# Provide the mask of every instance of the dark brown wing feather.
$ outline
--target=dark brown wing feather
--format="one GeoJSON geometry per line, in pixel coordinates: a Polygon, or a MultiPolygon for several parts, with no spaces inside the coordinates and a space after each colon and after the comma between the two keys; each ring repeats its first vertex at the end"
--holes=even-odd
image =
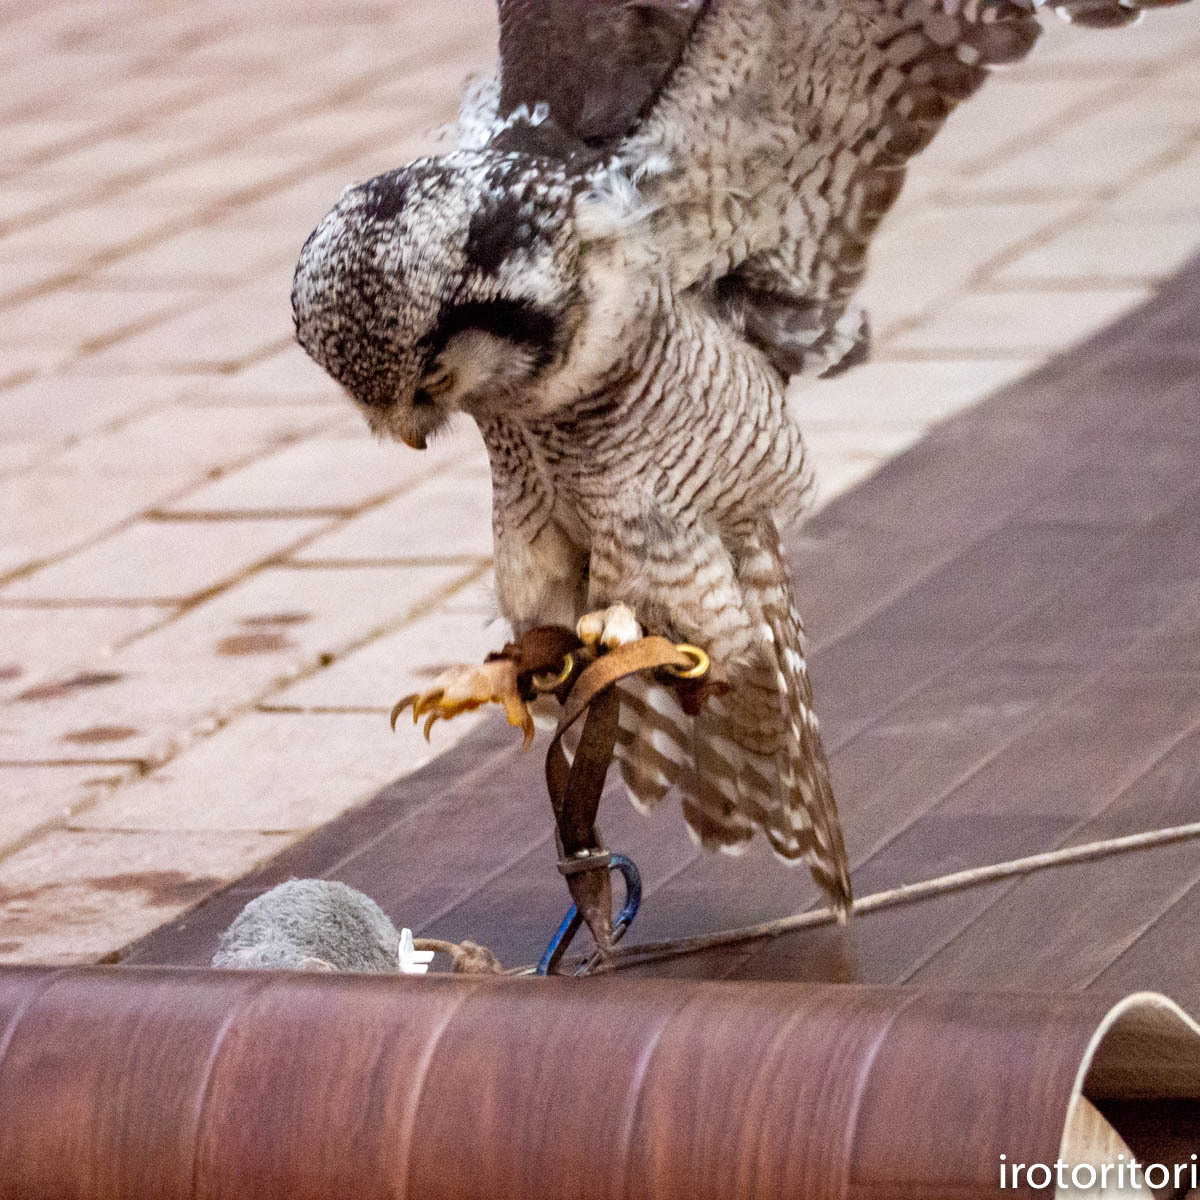
{"type": "Polygon", "coordinates": [[[500,38],[500,117],[506,117],[523,104],[531,111],[540,103],[547,104],[553,128],[593,150],[605,150],[630,132],[653,105],[681,57],[693,27],[710,0],[499,0],[500,38]]]}

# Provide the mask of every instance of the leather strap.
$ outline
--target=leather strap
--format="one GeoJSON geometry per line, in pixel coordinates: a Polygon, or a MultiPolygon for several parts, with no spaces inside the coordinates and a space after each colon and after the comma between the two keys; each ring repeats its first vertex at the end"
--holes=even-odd
{"type": "Polygon", "coordinates": [[[547,785],[558,828],[560,864],[573,898],[602,953],[612,945],[612,894],[609,858],[595,830],[597,811],[614,750],[618,726],[620,699],[614,684],[635,673],[667,667],[686,669],[694,665],[691,658],[677,650],[669,640],[659,637],[647,637],[606,652],[589,664],[573,683],[546,759],[547,785]],[[578,747],[570,763],[562,744],[563,735],[586,713],[578,747]]]}
{"type": "Polygon", "coordinates": [[[574,681],[547,756],[547,784],[567,855],[587,848],[615,743],[619,713],[619,695],[612,687],[625,677],[645,671],[668,667],[688,669],[694,661],[663,637],[647,637],[613,649],[591,662],[574,681]],[[564,736],[586,711],[588,715],[573,761],[569,763],[561,744],[564,736]]]}
{"type": "Polygon", "coordinates": [[[596,816],[615,746],[621,701],[614,685],[624,678],[645,671],[669,671],[661,677],[678,689],[685,710],[695,712],[712,686],[707,680],[674,680],[668,669],[689,670],[696,661],[662,636],[645,637],[599,654],[582,643],[575,633],[561,626],[538,626],[489,658],[510,660],[518,665],[518,686],[526,700],[546,690],[536,682],[540,676],[561,674],[569,653],[574,666],[553,689],[564,709],[546,757],[546,781],[556,821],[560,861],[559,866],[574,900],[602,953],[611,947],[613,927],[610,857],[595,830],[596,816]],[[580,719],[585,717],[578,748],[570,761],[561,743],[564,736],[580,719]]]}

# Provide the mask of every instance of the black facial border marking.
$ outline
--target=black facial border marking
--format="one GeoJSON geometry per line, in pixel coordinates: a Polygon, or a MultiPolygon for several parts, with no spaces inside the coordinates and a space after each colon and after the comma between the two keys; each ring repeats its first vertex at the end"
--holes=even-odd
{"type": "Polygon", "coordinates": [[[496,298],[491,300],[450,303],[443,307],[436,329],[428,344],[431,359],[435,358],[452,338],[461,333],[477,330],[514,343],[531,352],[538,367],[544,366],[554,358],[558,347],[559,329],[557,320],[531,301],[496,298]]]}

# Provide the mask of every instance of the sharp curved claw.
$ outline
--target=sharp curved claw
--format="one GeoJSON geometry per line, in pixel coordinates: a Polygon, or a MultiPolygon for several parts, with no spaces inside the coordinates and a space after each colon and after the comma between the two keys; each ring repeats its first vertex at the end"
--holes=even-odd
{"type": "Polygon", "coordinates": [[[397,722],[399,717],[406,707],[411,704],[415,705],[419,698],[418,693],[413,693],[405,696],[398,700],[391,710],[390,717],[390,726],[393,732],[395,732],[397,722]]]}
{"type": "Polygon", "coordinates": [[[411,709],[414,725],[421,725],[424,718],[423,733],[426,740],[431,740],[431,729],[435,723],[494,702],[503,705],[510,724],[523,729],[526,746],[533,740],[534,725],[526,703],[519,694],[515,665],[507,659],[486,663],[479,667],[459,667],[449,669],[429,691],[406,695],[398,701],[391,711],[390,719],[393,732],[401,713],[411,709]]]}

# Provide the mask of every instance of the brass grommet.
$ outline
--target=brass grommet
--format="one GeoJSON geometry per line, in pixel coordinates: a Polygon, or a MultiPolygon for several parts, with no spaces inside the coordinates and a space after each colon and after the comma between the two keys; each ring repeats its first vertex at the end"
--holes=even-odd
{"type": "Polygon", "coordinates": [[[687,680],[698,679],[707,674],[710,668],[710,659],[707,653],[701,648],[688,644],[681,643],[674,646],[675,650],[691,659],[694,664],[690,667],[684,668],[667,665],[662,669],[678,679],[687,680]]]}
{"type": "Polygon", "coordinates": [[[567,681],[573,672],[575,666],[574,655],[568,652],[564,657],[562,670],[557,676],[549,676],[545,673],[532,675],[532,682],[535,690],[541,693],[547,693],[555,691],[567,681]]]}

